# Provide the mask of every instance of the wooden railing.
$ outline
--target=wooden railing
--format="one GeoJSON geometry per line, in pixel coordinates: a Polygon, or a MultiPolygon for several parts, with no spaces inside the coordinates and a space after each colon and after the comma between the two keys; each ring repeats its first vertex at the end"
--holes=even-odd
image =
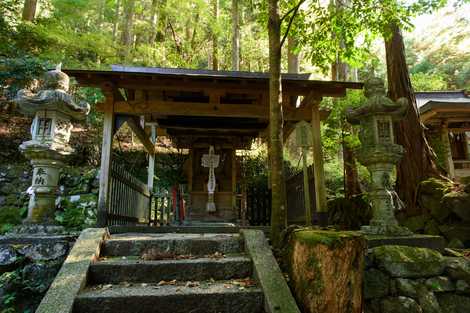
{"type": "Polygon", "coordinates": [[[125,166],[113,160],[111,167],[109,205],[107,209],[107,214],[106,225],[121,225],[148,224],[150,221],[150,215],[151,194],[148,189],[147,185],[142,182],[129,172],[125,167],[125,166]]]}

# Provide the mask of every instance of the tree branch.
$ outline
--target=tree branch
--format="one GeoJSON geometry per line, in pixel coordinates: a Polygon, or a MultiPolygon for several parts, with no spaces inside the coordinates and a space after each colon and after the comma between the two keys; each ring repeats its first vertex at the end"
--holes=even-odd
{"type": "Polygon", "coordinates": [[[297,11],[302,3],[306,1],[304,0],[300,0],[298,4],[292,8],[281,17],[280,22],[282,23],[284,19],[294,11],[297,11]]]}
{"type": "Polygon", "coordinates": [[[288,35],[294,19],[301,5],[305,0],[300,0],[298,4],[292,9],[281,18],[281,22],[282,24],[282,20],[292,12],[293,12],[291,18],[290,18],[288,26],[284,35],[281,41],[280,45],[281,49],[288,35]]]}

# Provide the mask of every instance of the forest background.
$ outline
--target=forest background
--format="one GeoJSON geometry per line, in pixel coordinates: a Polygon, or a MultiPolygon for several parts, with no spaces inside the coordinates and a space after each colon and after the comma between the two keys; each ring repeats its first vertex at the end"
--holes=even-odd
{"type": "MultiPolygon", "coordinates": [[[[227,70],[236,69],[244,71],[269,71],[269,53],[266,2],[261,0],[198,0],[188,1],[166,0],[3,0],[0,5],[0,100],[9,100],[34,77],[39,77],[45,69],[61,63],[64,68],[109,69],[111,64],[121,64],[139,66],[174,67],[227,70]]],[[[406,55],[414,91],[470,89],[470,18],[467,14],[470,5],[451,0],[443,9],[437,5],[428,10],[409,12],[410,23],[405,30],[406,55]]],[[[322,141],[324,145],[329,196],[340,196],[344,193],[343,148],[348,145],[351,149],[358,144],[354,130],[344,126],[344,107],[358,105],[362,98],[361,92],[353,92],[339,102],[324,101],[332,111],[328,120],[322,127],[322,141]]],[[[335,62],[334,56],[318,56],[306,40],[292,40],[302,29],[294,22],[291,30],[293,34],[282,51],[281,67],[284,72],[289,68],[289,54],[297,55],[299,72],[310,72],[315,79],[331,79],[331,71],[328,65],[335,62]]],[[[354,39],[358,47],[357,54],[349,57],[350,79],[360,81],[372,73],[386,79],[386,68],[383,38],[369,38],[364,35],[354,39]]],[[[87,146],[88,156],[86,162],[96,166],[99,154],[101,117],[94,112],[82,127],[90,136],[81,136],[87,146]]],[[[294,169],[300,165],[300,157],[292,137],[286,144],[285,158],[294,169]]],[[[103,97],[97,89],[81,88],[75,91],[78,96],[85,98],[93,105],[103,97]]],[[[0,154],[5,161],[22,160],[17,153],[17,141],[11,140],[11,149],[0,154]]],[[[255,166],[266,168],[266,151],[260,148],[255,166]]],[[[280,1],[282,14],[292,10],[299,1],[280,1]]],[[[3,132],[9,136],[15,133],[5,116],[0,121],[3,132]]],[[[359,166],[361,181],[365,181],[366,171],[359,166]]],[[[302,22],[309,22],[302,13],[302,5],[299,14],[302,22]]],[[[283,22],[284,33],[287,24],[283,22]]]]}

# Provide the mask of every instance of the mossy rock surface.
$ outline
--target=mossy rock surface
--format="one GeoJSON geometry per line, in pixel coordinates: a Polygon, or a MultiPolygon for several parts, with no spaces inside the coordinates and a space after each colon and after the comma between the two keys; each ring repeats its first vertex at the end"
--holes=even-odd
{"type": "Polygon", "coordinates": [[[407,297],[400,296],[395,298],[396,297],[385,298],[382,302],[382,311],[380,312],[387,313],[421,313],[423,312],[421,308],[416,301],[412,299],[407,297]]]}
{"type": "Polygon", "coordinates": [[[410,230],[414,232],[416,232],[420,231],[424,229],[426,224],[430,219],[431,218],[428,214],[424,214],[422,215],[414,216],[406,218],[406,220],[404,220],[402,224],[410,230]]]}
{"type": "Polygon", "coordinates": [[[443,293],[441,294],[437,294],[437,298],[443,313],[466,313],[470,312],[470,296],[463,296],[450,293],[443,293]]]}
{"type": "Polygon", "coordinates": [[[405,246],[390,245],[388,246],[382,246],[371,249],[375,261],[378,267],[385,270],[390,275],[394,277],[413,278],[439,276],[444,272],[445,264],[445,259],[439,252],[430,249],[405,246]]]}

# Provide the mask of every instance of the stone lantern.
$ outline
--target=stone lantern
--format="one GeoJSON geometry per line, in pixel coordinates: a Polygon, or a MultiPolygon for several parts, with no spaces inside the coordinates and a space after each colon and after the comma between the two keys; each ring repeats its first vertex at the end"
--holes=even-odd
{"type": "Polygon", "coordinates": [[[64,167],[66,157],[73,153],[73,149],[69,143],[72,127],[71,120],[83,120],[89,112],[90,106],[86,103],[76,103],[69,93],[69,77],[58,68],[56,70],[52,70],[45,73],[43,86],[36,92],[30,88],[20,90],[14,100],[18,110],[25,115],[33,116],[31,131],[32,139],[21,144],[20,149],[31,162],[33,169],[33,177],[32,184],[28,191],[30,198],[28,209],[28,216],[26,222],[50,224],[54,218],[60,170],[64,167]]]}
{"type": "Polygon", "coordinates": [[[347,112],[347,119],[352,124],[359,124],[361,128],[359,135],[361,146],[356,152],[358,160],[369,170],[371,178],[371,184],[368,196],[372,204],[373,216],[369,226],[363,226],[362,231],[368,234],[400,236],[413,234],[407,228],[399,226],[394,214],[397,207],[401,202],[393,188],[392,176],[395,166],[404,154],[404,150],[402,146],[395,143],[393,128],[393,122],[402,119],[407,112],[408,102],[404,97],[394,102],[386,96],[384,81],[378,78],[372,78],[365,83],[365,95],[367,99],[363,105],[347,112]]]}

